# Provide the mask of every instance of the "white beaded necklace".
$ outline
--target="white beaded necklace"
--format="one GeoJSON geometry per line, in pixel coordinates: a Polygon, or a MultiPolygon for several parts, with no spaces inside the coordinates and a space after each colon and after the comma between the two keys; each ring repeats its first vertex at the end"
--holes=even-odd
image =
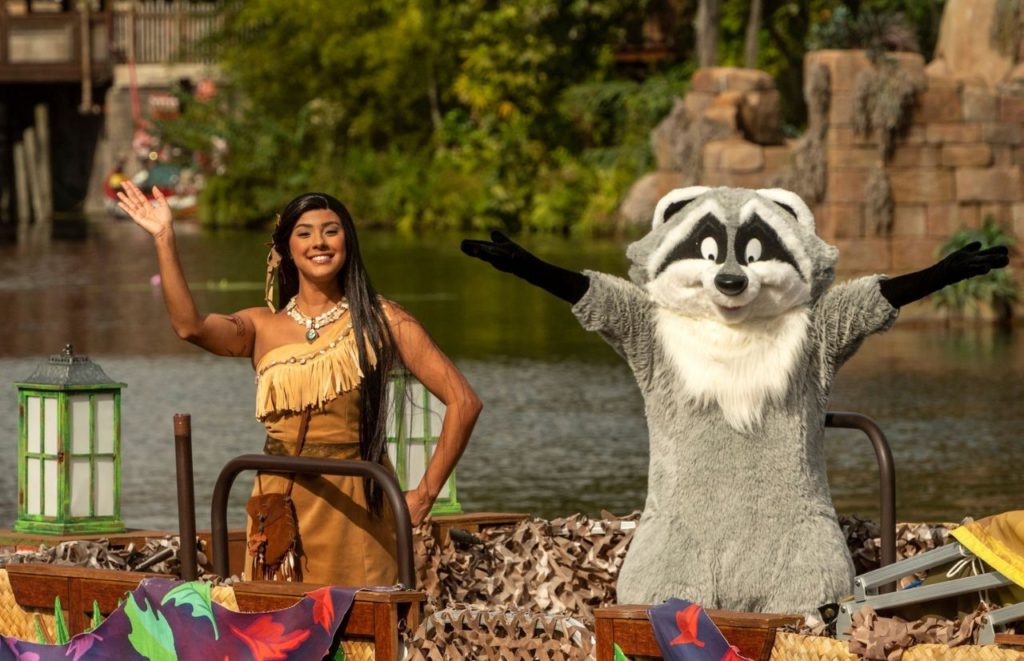
{"type": "Polygon", "coordinates": [[[285,310],[288,316],[307,329],[305,336],[308,342],[313,343],[319,336],[318,330],[323,327],[338,320],[348,308],[347,299],[343,298],[334,306],[316,317],[310,317],[299,311],[296,304],[297,295],[287,303],[285,310]]]}

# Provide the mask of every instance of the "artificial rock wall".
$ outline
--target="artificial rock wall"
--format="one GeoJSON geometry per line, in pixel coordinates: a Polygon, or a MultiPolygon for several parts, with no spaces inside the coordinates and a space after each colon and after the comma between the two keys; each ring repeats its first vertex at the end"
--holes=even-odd
{"type": "MultiPolygon", "coordinates": [[[[914,90],[904,111],[902,127],[892,132],[885,149],[882,131],[864,128],[863,84],[878,68],[863,51],[820,51],[809,53],[805,61],[806,94],[810,113],[808,132],[798,140],[783,140],[777,90],[770,76],[763,71],[732,68],[699,69],[687,93],[651,134],[657,169],[635,183],[620,210],[623,223],[648,225],[657,199],[673,188],[694,185],[791,188],[805,197],[815,211],[819,234],[840,249],[839,268],[843,275],[882,272],[897,274],[933,264],[939,244],[961,227],[976,228],[990,215],[1024,244],[1024,53],[1004,57],[989,46],[978,17],[995,0],[949,0],[935,60],[926,66],[920,54],[889,53],[886,60],[914,90]],[[970,22],[958,14],[972,13],[970,22]]],[[[1011,259],[1019,281],[1024,280],[1020,250],[1011,259]]]]}

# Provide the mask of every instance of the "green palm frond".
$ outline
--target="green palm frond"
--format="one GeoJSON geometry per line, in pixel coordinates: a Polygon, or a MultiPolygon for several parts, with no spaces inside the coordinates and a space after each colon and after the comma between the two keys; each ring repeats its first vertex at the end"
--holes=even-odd
{"type": "MultiPolygon", "coordinates": [[[[932,295],[933,302],[940,310],[945,310],[952,316],[978,315],[982,304],[990,306],[1001,319],[1012,314],[1012,307],[1020,300],[1017,284],[1010,269],[995,269],[984,275],[971,278],[946,287],[932,295]]],[[[1013,247],[1014,239],[992,216],[986,216],[981,226],[976,229],[961,228],[939,246],[938,256],[942,258],[974,242],[980,242],[983,248],[999,246],[1013,247]]]]}

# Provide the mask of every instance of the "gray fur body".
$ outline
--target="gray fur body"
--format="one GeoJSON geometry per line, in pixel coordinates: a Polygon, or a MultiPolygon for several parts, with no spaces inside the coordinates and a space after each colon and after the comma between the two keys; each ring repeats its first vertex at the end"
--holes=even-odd
{"type": "MultiPolygon", "coordinates": [[[[629,363],[643,396],[650,440],[650,460],[646,506],[618,579],[619,603],[654,603],[681,596],[707,607],[747,611],[808,613],[852,591],[853,568],[828,488],[823,447],[824,416],[836,370],[853,354],[867,335],[890,327],[898,313],[879,292],[879,276],[865,277],[826,290],[835,256],[815,257],[822,270],[815,272],[815,291],[810,300],[786,312],[799,321],[800,341],[783,396],[765,400],[757,423],[747,430],[729,422],[718,404],[698,401],[687,395],[675,360],[666,349],[665,318],[681,314],[656,302],[635,270],[631,274],[638,283],[590,271],[590,288],[572,310],[585,329],[598,332],[629,363]]],[[[673,223],[668,223],[631,248],[631,258],[639,265],[673,223]]],[[[729,332],[742,332],[745,324],[773,324],[770,318],[731,324],[729,332]]]]}

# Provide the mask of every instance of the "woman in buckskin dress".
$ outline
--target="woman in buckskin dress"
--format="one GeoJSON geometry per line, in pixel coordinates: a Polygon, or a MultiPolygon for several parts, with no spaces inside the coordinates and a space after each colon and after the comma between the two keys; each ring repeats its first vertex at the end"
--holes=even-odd
{"type": "MultiPolygon", "coordinates": [[[[130,181],[125,183],[119,206],[154,238],[165,301],[172,326],[179,337],[217,355],[249,357],[256,371],[257,391],[256,416],[267,427],[266,453],[278,455],[294,455],[304,414],[309,416],[301,456],[367,460],[389,466],[386,452],[387,374],[399,362],[447,406],[441,434],[422,481],[405,495],[414,527],[422,522],[463,451],[482,406],[466,379],[432,341],[422,326],[400,306],[377,295],[364,268],[352,219],[343,204],[327,194],[307,193],[288,203],[275,228],[268,265],[267,306],[242,310],[230,315],[198,313],[177,256],[171,211],[156,187],[152,204],[130,181]],[[278,310],[271,304],[272,274],[278,272],[278,310]]],[[[394,520],[378,486],[363,478],[343,476],[296,476],[291,492],[298,523],[298,565],[252,574],[251,557],[246,563],[248,578],[292,578],[306,582],[352,586],[391,585],[397,580],[394,520]]],[[[288,476],[258,475],[253,494],[286,492],[288,476]]]]}

